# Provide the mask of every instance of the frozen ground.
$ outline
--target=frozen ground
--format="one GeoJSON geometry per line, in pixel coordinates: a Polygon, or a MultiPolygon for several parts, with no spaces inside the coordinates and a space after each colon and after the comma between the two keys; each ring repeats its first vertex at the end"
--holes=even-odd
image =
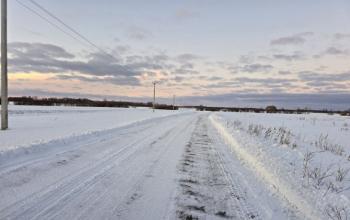
{"type": "Polygon", "coordinates": [[[236,113],[204,113],[189,111],[157,111],[153,113],[147,109],[117,109],[50,107],[11,107],[11,130],[0,133],[0,219],[207,219],[345,219],[349,214],[349,178],[347,174],[349,150],[346,139],[349,132],[345,123],[349,123],[349,119],[344,117],[320,115],[275,115],[236,113]]]}

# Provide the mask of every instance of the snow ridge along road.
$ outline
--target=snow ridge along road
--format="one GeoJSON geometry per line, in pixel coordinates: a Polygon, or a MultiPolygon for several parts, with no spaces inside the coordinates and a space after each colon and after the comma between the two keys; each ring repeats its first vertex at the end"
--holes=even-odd
{"type": "Polygon", "coordinates": [[[215,120],[215,118],[211,115],[210,120],[214,126],[219,132],[223,138],[228,144],[236,155],[238,156],[240,160],[246,162],[250,168],[256,172],[257,176],[260,176],[265,181],[273,186],[273,187],[283,199],[286,199],[291,205],[296,207],[298,211],[300,211],[303,216],[308,219],[312,219],[316,220],[321,218],[318,213],[315,212],[316,208],[312,207],[306,200],[295,191],[289,187],[289,184],[283,181],[272,173],[267,170],[262,163],[257,160],[238,144],[236,140],[232,136],[225,128],[222,124],[215,120]]]}
{"type": "Polygon", "coordinates": [[[19,154],[8,160],[3,160],[0,166],[0,219],[167,219],[299,219],[293,208],[283,204],[276,195],[271,195],[270,190],[256,178],[255,173],[244,167],[222,138],[206,113],[190,112],[186,114],[175,114],[159,118],[155,118],[93,135],[86,135],[84,139],[72,140],[68,142],[63,142],[40,151],[31,151],[26,154],[19,154]]]}

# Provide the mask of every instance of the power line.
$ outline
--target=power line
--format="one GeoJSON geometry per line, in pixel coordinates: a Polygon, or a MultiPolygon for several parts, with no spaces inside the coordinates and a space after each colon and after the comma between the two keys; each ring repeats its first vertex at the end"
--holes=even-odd
{"type": "Polygon", "coordinates": [[[15,1],[20,4],[20,5],[36,15],[47,22],[51,25],[59,30],[70,37],[74,39],[85,46],[87,46],[86,43],[78,39],[78,38],[66,31],[58,25],[52,22],[48,19],[33,9],[29,7],[29,6],[18,0],[15,1]]]}
{"type": "Polygon", "coordinates": [[[100,47],[95,44],[82,34],[77,31],[77,30],[66,23],[61,19],[55,15],[43,6],[33,0],[29,0],[30,2],[40,9],[45,13],[55,20],[68,29],[86,42],[101,52],[109,56],[115,60],[117,60],[114,56],[110,54],[100,47]]]}
{"type": "MultiPolygon", "coordinates": [[[[67,35],[78,41],[86,46],[87,46],[86,43],[93,47],[104,54],[112,58],[113,60],[118,61],[115,57],[91,41],[86,37],[82,34],[59,18],[47,9],[33,0],[28,0],[46,14],[58,22],[70,31],[76,35],[77,36],[75,36],[62,28],[62,27],[51,21],[47,18],[32,8],[25,4],[19,0],[16,0],[19,4],[27,9],[47,22],[51,25],[55,27],[67,35]]],[[[129,71],[131,70],[122,65],[119,65],[119,68],[123,69],[125,71],[129,71]]]]}

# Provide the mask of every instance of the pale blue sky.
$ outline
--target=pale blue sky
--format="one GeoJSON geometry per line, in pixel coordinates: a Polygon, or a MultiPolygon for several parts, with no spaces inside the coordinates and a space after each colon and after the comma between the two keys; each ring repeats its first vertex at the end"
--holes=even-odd
{"type": "MultiPolygon", "coordinates": [[[[12,91],[16,94],[37,90],[56,93],[63,87],[67,92],[75,92],[88,95],[133,96],[149,96],[148,92],[151,80],[159,80],[165,89],[160,88],[160,95],[166,97],[174,93],[184,96],[202,96],[239,93],[260,93],[264,94],[279,93],[309,93],[313,94],[328,93],[350,93],[349,78],[350,65],[348,63],[350,52],[350,2],[345,0],[297,0],[293,1],[281,0],[182,0],[172,1],[132,0],[128,1],[110,0],[35,0],[40,4],[62,19],[92,41],[118,58],[116,65],[122,65],[135,71],[120,78],[118,70],[114,73],[89,70],[95,68],[94,62],[79,69],[71,63],[65,63],[63,67],[55,63],[59,57],[54,57],[51,63],[39,64],[25,58],[23,54],[14,54],[17,60],[13,62],[13,81],[12,91]],[[32,80],[31,86],[24,85],[23,80],[32,80]],[[43,75],[46,75],[45,82],[50,82],[42,85],[43,75]],[[328,80],[343,76],[342,80],[328,80]]],[[[15,1],[9,1],[9,41],[35,43],[58,46],[74,56],[71,61],[96,61],[93,48],[82,45],[54,28],[24,8],[15,1]]],[[[18,50],[27,50],[31,48],[32,52],[42,53],[43,45],[30,45],[15,44],[18,50]]],[[[38,11],[29,0],[17,0],[38,11]]]]}
{"type": "MultiPolygon", "coordinates": [[[[266,0],[262,1],[252,0],[241,0],[237,1],[227,0],[206,0],[148,1],[88,0],[36,0],[41,4],[95,42],[100,45],[108,46],[115,43],[114,38],[119,39],[121,43],[132,44],[137,48],[155,47],[177,53],[190,52],[199,53],[210,57],[215,56],[233,59],[225,56],[243,53],[254,50],[268,47],[268,42],[273,38],[308,31],[325,34],[326,33],[350,32],[350,2],[345,0],[336,0],[332,1],[324,0],[298,0],[294,1],[282,0],[266,0]],[[150,36],[142,41],[129,39],[127,33],[131,29],[140,29],[147,32],[150,36]]],[[[42,41],[58,44],[65,47],[76,48],[76,43],[57,31],[39,18],[24,9],[15,1],[10,1],[10,41],[42,41]]],[[[27,0],[20,0],[30,5],[27,0]]]]}

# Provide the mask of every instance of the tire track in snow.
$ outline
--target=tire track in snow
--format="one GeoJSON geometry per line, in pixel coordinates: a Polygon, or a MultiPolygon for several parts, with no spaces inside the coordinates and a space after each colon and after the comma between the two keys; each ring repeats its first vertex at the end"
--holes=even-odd
{"type": "Polygon", "coordinates": [[[192,135],[191,139],[186,148],[179,168],[181,175],[179,182],[179,194],[177,197],[177,218],[182,219],[204,219],[208,218],[213,219],[260,219],[257,209],[247,202],[244,193],[239,185],[227,172],[224,165],[224,162],[215,148],[214,144],[208,135],[207,125],[208,121],[206,114],[197,121],[195,130],[192,135]]]}
{"type": "Polygon", "coordinates": [[[170,133],[168,129],[160,131],[160,134],[145,132],[141,135],[138,135],[131,140],[134,140],[115,151],[110,152],[98,162],[88,165],[77,172],[68,175],[62,180],[51,185],[47,188],[39,192],[34,193],[30,196],[0,211],[0,216],[2,216],[6,219],[26,219],[43,218],[48,213],[53,213],[57,211],[56,209],[58,204],[63,204],[67,202],[72,198],[94,187],[97,182],[107,176],[111,170],[117,166],[121,162],[129,157],[139,149],[146,145],[146,146],[150,145],[159,138],[159,135],[170,133]]]}

